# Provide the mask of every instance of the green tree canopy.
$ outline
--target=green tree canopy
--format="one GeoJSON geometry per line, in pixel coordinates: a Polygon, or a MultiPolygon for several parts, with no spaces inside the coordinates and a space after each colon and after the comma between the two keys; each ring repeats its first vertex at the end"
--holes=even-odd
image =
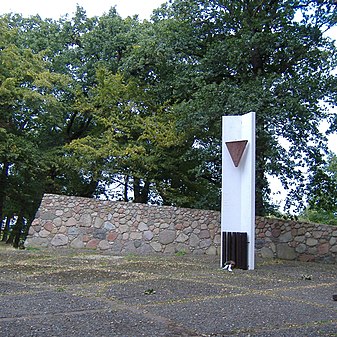
{"type": "Polygon", "coordinates": [[[329,156],[328,162],[317,169],[318,173],[311,182],[311,192],[308,199],[308,205],[300,215],[302,219],[317,223],[321,223],[333,225],[337,225],[337,157],[334,153],[329,156]]]}
{"type": "Polygon", "coordinates": [[[26,18],[16,14],[3,15],[0,19],[0,197],[1,214],[17,214],[18,218],[31,218],[36,206],[28,207],[30,200],[36,205],[43,192],[60,193],[92,197],[105,194],[116,184],[122,185],[121,199],[128,200],[132,190],[135,202],[158,202],[169,205],[213,209],[220,209],[221,169],[221,115],[241,115],[254,110],[257,115],[256,213],[261,215],[273,212],[267,176],[277,176],[288,191],[287,207],[309,202],[311,207],[330,207],[334,200],[323,198],[324,193],[335,193],[333,176],[326,166],[327,153],[326,138],[319,130],[322,120],[330,121],[330,132],[336,132],[337,119],[328,109],[337,105],[335,68],[337,63],[335,42],[322,33],[336,24],[336,3],[332,1],[277,1],[177,0],[167,2],[154,12],[151,21],[140,22],[137,17],[122,19],[114,8],[102,16],[89,18],[80,6],[72,17],[64,16],[58,20],[42,19],[38,16],[26,18]]]}
{"type": "MultiPolygon", "coordinates": [[[[7,20],[0,20],[0,151],[0,221],[9,216],[18,216],[20,229],[23,225],[23,218],[30,220],[34,217],[35,211],[43,193],[43,185],[41,177],[45,175],[44,159],[47,148],[45,144],[48,134],[56,125],[60,109],[60,103],[54,94],[57,88],[62,86],[67,80],[61,75],[51,73],[43,59],[43,55],[33,53],[30,49],[20,48],[15,44],[18,32],[14,30],[8,30],[7,20]]],[[[14,245],[18,245],[21,232],[21,228],[13,239],[14,245]]]]}
{"type": "Polygon", "coordinates": [[[310,188],[310,179],[318,175],[317,168],[323,163],[326,152],[326,137],[318,131],[320,123],[328,117],[328,111],[321,105],[322,100],[335,105],[336,76],[331,73],[336,66],[336,49],[332,40],[323,36],[323,29],[335,24],[335,4],[331,2],[301,1],[176,1],[165,4],[155,14],[149,32],[139,44],[134,61],[129,67],[130,73],[137,73],[169,102],[179,118],[179,126],[188,131],[191,146],[187,152],[203,159],[194,170],[209,177],[219,185],[219,167],[220,125],[221,115],[239,115],[252,111],[257,112],[257,183],[256,208],[257,214],[264,214],[270,211],[268,201],[270,192],[267,175],[278,176],[289,191],[288,205],[304,201],[310,188]],[[282,146],[281,139],[285,139],[289,147],[282,146]]]}

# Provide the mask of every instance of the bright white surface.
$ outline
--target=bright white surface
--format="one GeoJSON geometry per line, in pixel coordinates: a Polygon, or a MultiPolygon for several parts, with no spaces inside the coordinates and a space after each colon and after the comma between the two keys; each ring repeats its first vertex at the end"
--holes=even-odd
{"type": "Polygon", "coordinates": [[[77,4],[85,9],[88,17],[99,16],[105,12],[107,13],[111,7],[116,6],[117,12],[123,17],[139,15],[140,19],[149,19],[150,16],[153,10],[159,7],[166,0],[148,0],[144,1],[136,0],[63,0],[56,1],[44,0],[0,0],[0,15],[11,12],[22,14],[24,16],[29,16],[38,14],[43,18],[50,18],[57,19],[64,15],[68,14],[71,16],[76,10],[76,6],[77,4]]]}
{"type": "Polygon", "coordinates": [[[254,112],[240,116],[223,116],[222,121],[223,134],[222,137],[222,195],[221,218],[221,232],[243,232],[247,233],[249,242],[248,249],[248,264],[249,269],[254,269],[255,251],[255,114],[254,112]],[[235,141],[238,140],[249,140],[238,167],[235,167],[226,145],[226,141],[235,141]]]}

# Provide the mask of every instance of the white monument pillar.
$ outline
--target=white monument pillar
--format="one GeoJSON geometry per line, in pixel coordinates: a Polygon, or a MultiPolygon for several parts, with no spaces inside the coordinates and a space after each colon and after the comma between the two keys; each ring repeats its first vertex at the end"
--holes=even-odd
{"type": "Polygon", "coordinates": [[[253,112],[240,116],[223,116],[222,121],[222,189],[221,222],[222,244],[221,251],[221,268],[225,263],[224,259],[229,259],[234,261],[239,268],[248,269],[254,269],[255,251],[255,113],[253,112]],[[243,243],[242,238],[248,241],[248,245],[243,243]],[[243,262],[243,267],[239,264],[243,262]]]}

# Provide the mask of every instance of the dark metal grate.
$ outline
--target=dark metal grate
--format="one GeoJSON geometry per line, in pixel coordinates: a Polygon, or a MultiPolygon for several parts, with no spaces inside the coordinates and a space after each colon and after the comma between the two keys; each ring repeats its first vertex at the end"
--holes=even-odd
{"type": "Polygon", "coordinates": [[[222,266],[223,268],[226,262],[231,260],[235,262],[235,267],[238,268],[248,270],[248,238],[247,233],[235,232],[223,232],[222,239],[222,266]]]}

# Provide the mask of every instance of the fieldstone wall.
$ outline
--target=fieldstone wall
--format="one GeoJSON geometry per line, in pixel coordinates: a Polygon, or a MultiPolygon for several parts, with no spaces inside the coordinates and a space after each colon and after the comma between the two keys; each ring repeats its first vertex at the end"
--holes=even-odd
{"type": "MultiPolygon", "coordinates": [[[[93,199],[46,194],[31,226],[25,243],[25,247],[72,248],[94,249],[110,252],[114,254],[135,253],[174,253],[179,252],[214,255],[220,253],[221,240],[220,227],[220,212],[162,206],[118,202],[104,201],[93,199]]],[[[290,221],[272,218],[256,217],[256,257],[308,261],[321,261],[333,263],[337,263],[337,227],[318,224],[290,221]]]]}
{"type": "Polygon", "coordinates": [[[73,248],[83,248],[107,251],[117,254],[130,253],[172,253],[179,252],[216,255],[220,245],[220,233],[219,229],[220,217],[220,212],[162,206],[156,206],[134,203],[103,201],[94,199],[46,194],[43,199],[34,221],[31,226],[25,243],[26,247],[73,248]]]}
{"type": "Polygon", "coordinates": [[[309,261],[337,263],[337,226],[300,222],[270,218],[256,217],[256,253],[263,258],[275,258],[291,260],[309,261]]]}

